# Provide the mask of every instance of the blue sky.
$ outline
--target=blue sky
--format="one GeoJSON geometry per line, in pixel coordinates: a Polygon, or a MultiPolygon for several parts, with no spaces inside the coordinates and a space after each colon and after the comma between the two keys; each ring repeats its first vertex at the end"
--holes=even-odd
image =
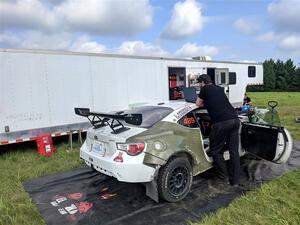
{"type": "Polygon", "coordinates": [[[300,63],[300,21],[299,17],[300,9],[300,0],[183,0],[179,1],[171,0],[49,0],[0,0],[0,48],[22,48],[62,50],[85,52],[98,52],[122,54],[179,57],[187,58],[195,56],[208,56],[216,60],[253,61],[260,62],[269,58],[286,60],[291,57],[296,63],[300,63]]]}

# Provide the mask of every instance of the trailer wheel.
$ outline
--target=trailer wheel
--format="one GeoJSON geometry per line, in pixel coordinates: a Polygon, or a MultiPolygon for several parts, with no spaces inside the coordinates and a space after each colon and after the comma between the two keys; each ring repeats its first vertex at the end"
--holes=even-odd
{"type": "Polygon", "coordinates": [[[159,196],[164,200],[171,202],[176,202],[184,199],[189,192],[192,184],[193,176],[192,171],[192,167],[190,163],[186,157],[178,157],[176,158],[172,158],[168,161],[166,165],[161,168],[158,175],[157,182],[159,196]]]}

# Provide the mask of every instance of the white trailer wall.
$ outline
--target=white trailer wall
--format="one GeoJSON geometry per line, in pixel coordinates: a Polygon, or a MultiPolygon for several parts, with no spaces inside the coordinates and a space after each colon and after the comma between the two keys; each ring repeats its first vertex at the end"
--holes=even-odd
{"type": "Polygon", "coordinates": [[[87,107],[93,110],[106,112],[128,108],[130,104],[138,103],[161,102],[169,100],[169,88],[168,67],[184,67],[188,70],[192,68],[204,72],[209,68],[229,68],[229,72],[237,72],[237,83],[230,86],[229,98],[231,102],[241,102],[247,83],[263,83],[263,77],[262,64],[247,64],[223,62],[186,60],[182,59],[168,59],[148,57],[120,56],[97,54],[87,54],[60,52],[25,50],[0,49],[0,143],[2,133],[8,136],[9,132],[5,132],[4,126],[9,126],[10,132],[39,129],[43,132],[43,128],[62,126],[83,122],[87,119],[74,115],[74,107],[87,107]],[[248,65],[256,65],[256,78],[248,78],[248,65]]]}

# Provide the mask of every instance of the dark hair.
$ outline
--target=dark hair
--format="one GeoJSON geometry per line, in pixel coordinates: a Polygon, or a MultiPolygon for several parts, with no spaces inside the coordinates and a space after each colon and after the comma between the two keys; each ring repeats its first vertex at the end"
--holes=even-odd
{"type": "Polygon", "coordinates": [[[197,80],[200,84],[203,80],[204,84],[211,84],[212,82],[211,77],[210,76],[206,74],[204,74],[200,75],[197,79],[197,80]]]}

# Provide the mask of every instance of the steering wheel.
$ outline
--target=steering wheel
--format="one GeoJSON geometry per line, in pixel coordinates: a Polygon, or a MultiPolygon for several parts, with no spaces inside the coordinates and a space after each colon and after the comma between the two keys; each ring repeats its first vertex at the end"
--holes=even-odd
{"type": "Polygon", "coordinates": [[[276,101],[269,101],[268,103],[268,107],[269,105],[273,110],[278,104],[278,102],[276,101]]]}
{"type": "Polygon", "coordinates": [[[274,109],[278,104],[278,102],[276,101],[269,101],[268,104],[271,108],[272,112],[272,126],[274,123],[274,109]]]}

